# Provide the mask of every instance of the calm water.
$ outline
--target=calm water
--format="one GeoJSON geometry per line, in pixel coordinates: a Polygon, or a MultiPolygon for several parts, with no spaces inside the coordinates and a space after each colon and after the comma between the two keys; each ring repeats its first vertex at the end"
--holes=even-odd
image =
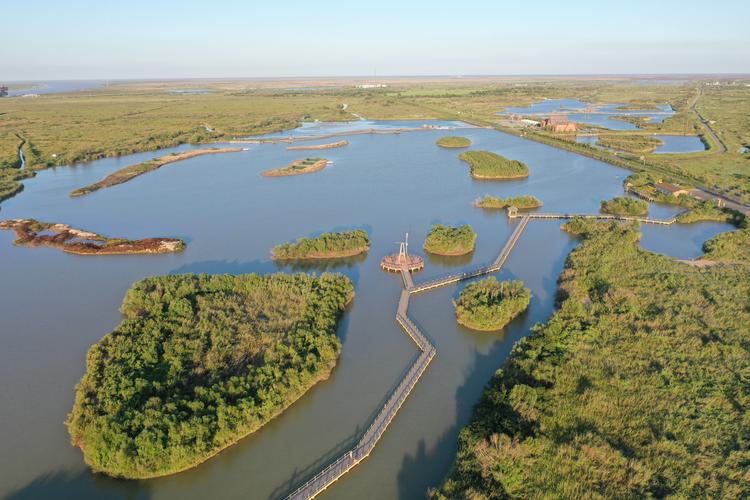
{"type": "Polygon", "coordinates": [[[659,123],[668,117],[674,114],[674,110],[668,105],[659,105],[659,110],[636,110],[618,109],[624,104],[612,104],[596,105],[573,99],[550,99],[522,107],[507,107],[505,112],[527,115],[534,114],[566,113],[571,121],[594,125],[613,130],[636,130],[640,128],[630,122],[609,118],[615,116],[634,116],[646,118],[655,123],[659,123]],[[587,108],[595,110],[597,113],[576,112],[587,108]]]}
{"type": "Polygon", "coordinates": [[[45,81],[23,82],[13,82],[14,85],[29,87],[24,89],[10,90],[8,94],[9,97],[31,94],[48,94],[98,89],[104,86],[107,82],[100,80],[63,80],[59,81],[45,81]]]}
{"type": "MultiPolygon", "coordinates": [[[[416,281],[491,262],[512,230],[503,214],[472,208],[472,200],[486,194],[501,196],[533,194],[544,200],[545,210],[595,212],[601,199],[622,194],[622,181],[628,172],[588,158],[490,130],[470,128],[461,131],[479,149],[487,149],[527,163],[532,173],[528,180],[505,182],[473,182],[456,152],[436,147],[435,142],[445,131],[352,136],[348,147],[324,151],[335,165],[312,175],[282,178],[261,178],[261,170],[284,165],[306,153],[286,151],[284,145],[257,145],[242,153],[199,157],[168,166],[124,184],[72,200],[67,193],[123,166],[155,156],[153,152],[45,171],[27,183],[24,193],[2,204],[2,218],[33,217],[122,237],[175,236],[188,240],[187,250],[179,255],[87,257],[68,255],[53,249],[14,247],[12,233],[0,230],[2,348],[0,352],[0,495],[15,498],[243,498],[260,499],[281,497],[355,439],[416,355],[415,346],[394,322],[401,279],[379,271],[378,262],[409,231],[413,249],[418,251],[431,223],[470,223],[478,233],[477,249],[470,258],[430,260],[416,281]],[[147,481],[120,481],[89,473],[78,450],[70,446],[63,422],[73,402],[73,389],[83,372],[87,348],[118,324],[122,296],[134,281],[150,275],[192,272],[227,273],[294,271],[269,260],[269,249],[277,243],[320,232],[364,227],[374,242],[367,258],[329,265],[354,280],[357,296],[340,329],[344,350],[333,374],[265,428],[194,470],[171,477],[147,481]]],[[[425,489],[441,482],[454,456],[459,428],[466,424],[486,382],[503,362],[515,341],[552,313],[557,277],[574,242],[555,222],[531,222],[499,278],[521,278],[534,293],[530,309],[498,334],[475,333],[456,325],[450,301],[461,290],[457,285],[413,298],[409,313],[437,346],[438,355],[372,455],[326,493],[325,498],[423,498],[425,489]]],[[[643,246],[682,258],[696,257],[704,240],[730,227],[723,224],[700,224],[688,226],[644,228],[643,246]]],[[[661,217],[675,213],[671,207],[653,207],[651,214],[661,217]]],[[[315,124],[304,128],[337,129],[346,125],[315,124]]],[[[373,124],[392,128],[404,126],[400,121],[373,124]]]]}
{"type": "MultiPolygon", "coordinates": [[[[655,135],[652,136],[662,141],[662,144],[654,150],[654,154],[669,153],[688,153],[705,151],[705,146],[700,137],[696,136],[655,135]]],[[[598,136],[576,136],[576,142],[588,144],[613,151],[617,151],[610,148],[605,148],[597,145],[598,136]]]]}
{"type": "Polygon", "coordinates": [[[688,153],[705,151],[705,145],[699,136],[685,136],[663,135],[654,135],[664,143],[661,146],[657,147],[654,153],[688,153]]]}

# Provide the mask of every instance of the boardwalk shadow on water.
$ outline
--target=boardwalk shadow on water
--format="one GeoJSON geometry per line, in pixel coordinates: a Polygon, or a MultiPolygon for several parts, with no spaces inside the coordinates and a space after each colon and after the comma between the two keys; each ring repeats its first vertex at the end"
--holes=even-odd
{"type": "Polygon", "coordinates": [[[10,500],[43,500],[47,499],[64,500],[85,500],[90,499],[113,498],[129,500],[149,500],[152,496],[146,481],[134,481],[113,479],[102,475],[91,473],[88,469],[78,471],[60,471],[41,475],[26,485],[9,494],[6,498],[10,500]]]}
{"type": "Polygon", "coordinates": [[[374,407],[364,424],[358,425],[352,433],[312,463],[300,470],[295,470],[291,477],[276,488],[269,497],[269,500],[280,500],[285,498],[297,488],[313,477],[344,454],[355,447],[387,402],[396,387],[406,375],[421,353],[415,348],[414,356],[409,361],[395,380],[392,389],[388,391],[374,407]]]}
{"type": "Polygon", "coordinates": [[[425,498],[428,488],[439,487],[451,466],[457,450],[459,430],[469,422],[474,407],[495,371],[501,367],[511,346],[506,338],[497,341],[487,354],[477,353],[472,365],[467,371],[469,375],[455,392],[455,402],[457,411],[455,423],[439,437],[436,444],[428,449],[424,439],[420,440],[415,453],[404,455],[398,477],[399,499],[425,498]]]}

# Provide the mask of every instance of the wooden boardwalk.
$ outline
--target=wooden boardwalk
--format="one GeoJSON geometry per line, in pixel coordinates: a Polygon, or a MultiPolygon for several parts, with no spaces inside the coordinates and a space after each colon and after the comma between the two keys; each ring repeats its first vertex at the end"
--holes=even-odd
{"type": "Polygon", "coordinates": [[[655,219],[646,217],[632,216],[625,216],[605,214],[588,214],[566,213],[534,213],[522,215],[508,215],[511,219],[520,217],[534,219],[568,219],[579,218],[605,220],[635,221],[640,223],[662,225],[670,225],[676,223],[676,218],[666,219],[655,219]]]}
{"type": "Polygon", "coordinates": [[[308,500],[318,495],[360,462],[368,457],[436,354],[436,349],[429,340],[409,318],[407,314],[410,295],[496,271],[503,266],[529,221],[529,216],[523,216],[498,256],[490,266],[482,267],[475,270],[446,277],[415,285],[410,272],[405,269],[400,270],[404,287],[401,292],[396,315],[396,321],[410,337],[421,352],[406,374],[392,392],[387,401],[357,443],[350,449],[288,496],[287,500],[308,500]]]}
{"type": "Polygon", "coordinates": [[[414,285],[409,290],[410,293],[418,293],[430,290],[490,273],[500,270],[505,263],[521,235],[525,229],[531,217],[530,215],[523,215],[519,224],[515,229],[497,257],[490,266],[482,267],[466,272],[453,274],[440,278],[414,285]]]}
{"type": "Polygon", "coordinates": [[[401,269],[403,288],[400,295],[396,316],[396,321],[414,342],[421,352],[406,374],[392,391],[387,401],[356,444],[332,463],[302,485],[287,497],[288,500],[310,500],[322,492],[364,459],[368,457],[436,354],[436,349],[429,340],[408,317],[409,296],[498,271],[503,267],[525,229],[529,221],[533,219],[541,220],[570,219],[577,217],[604,220],[634,221],[650,224],[670,225],[675,222],[675,218],[664,220],[641,217],[600,214],[550,213],[508,214],[510,219],[521,219],[518,224],[492,264],[469,271],[445,276],[437,279],[415,284],[411,274],[407,269],[401,269]]]}

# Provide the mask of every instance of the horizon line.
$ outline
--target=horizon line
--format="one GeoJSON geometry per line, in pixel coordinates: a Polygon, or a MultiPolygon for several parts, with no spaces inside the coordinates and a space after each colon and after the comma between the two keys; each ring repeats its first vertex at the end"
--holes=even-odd
{"type": "Polygon", "coordinates": [[[667,77],[698,78],[702,77],[741,78],[750,78],[750,72],[710,72],[706,73],[694,72],[676,72],[672,73],[517,73],[493,74],[489,73],[467,74],[403,74],[367,75],[363,74],[343,75],[253,76],[182,77],[156,77],[152,78],[124,77],[105,78],[101,77],[86,78],[82,77],[70,78],[47,78],[4,80],[5,83],[25,83],[41,81],[65,81],[76,82],[85,81],[108,82],[147,82],[170,81],[211,81],[232,80],[236,81],[251,80],[291,80],[324,79],[336,80],[359,79],[379,80],[388,79],[435,78],[463,79],[468,78],[530,78],[553,77],[557,78],[572,77],[667,77]]]}

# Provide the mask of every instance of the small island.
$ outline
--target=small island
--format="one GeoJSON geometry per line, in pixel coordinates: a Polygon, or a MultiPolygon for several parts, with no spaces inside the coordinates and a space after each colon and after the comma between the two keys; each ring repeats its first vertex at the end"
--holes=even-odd
{"type": "Polygon", "coordinates": [[[338,321],[354,294],[352,282],[343,275],[326,273],[319,276],[283,273],[268,275],[173,275],[149,278],[136,283],[127,293],[121,308],[124,320],[90,349],[87,356],[86,371],[76,389],[75,402],[67,422],[72,444],[83,451],[84,458],[94,471],[121,478],[144,479],[176,473],[198,465],[258,429],[287,408],[316,383],[327,378],[335,365],[342,345],[337,335],[338,321]]]}
{"type": "Polygon", "coordinates": [[[329,160],[322,158],[304,158],[306,159],[296,160],[284,167],[264,171],[261,175],[268,177],[274,177],[300,175],[316,172],[322,170],[329,164],[329,160]]]}
{"type": "Polygon", "coordinates": [[[65,224],[56,224],[37,221],[33,219],[14,219],[0,222],[0,229],[14,230],[17,238],[13,243],[20,246],[59,248],[67,253],[83,255],[158,254],[179,252],[185,248],[185,244],[183,240],[172,238],[150,238],[135,240],[131,240],[119,238],[109,238],[89,231],[85,231],[73,228],[65,224]]]}
{"type": "Polygon", "coordinates": [[[486,151],[468,151],[461,154],[458,158],[469,164],[471,174],[473,178],[478,179],[498,180],[511,179],[519,179],[529,177],[528,167],[522,162],[508,159],[500,155],[486,151]]]}
{"type": "Polygon", "coordinates": [[[427,252],[438,255],[451,256],[455,256],[468,254],[474,250],[477,236],[473,229],[468,225],[464,225],[456,227],[434,224],[424,243],[423,249],[427,252]]]}
{"type": "Polygon", "coordinates": [[[445,148],[465,148],[471,146],[471,141],[467,138],[459,136],[446,136],[437,140],[436,143],[439,146],[445,148]]]}
{"type": "Polygon", "coordinates": [[[342,140],[336,142],[324,144],[316,145],[312,145],[290,146],[285,149],[292,151],[299,150],[318,150],[340,148],[349,145],[349,140],[342,140]]]}
{"type": "Polygon", "coordinates": [[[328,259],[350,257],[367,252],[370,247],[370,241],[367,232],[363,230],[356,230],[352,231],[324,233],[314,238],[302,238],[293,243],[285,243],[272,248],[272,259],[279,260],[328,259]]]}
{"type": "Polygon", "coordinates": [[[458,323],[472,329],[482,331],[495,331],[504,327],[513,319],[528,308],[531,297],[531,291],[523,286],[523,281],[510,281],[498,282],[494,276],[471,283],[464,288],[455,304],[455,309],[458,323]]]}
{"type": "Polygon", "coordinates": [[[597,140],[597,145],[608,148],[635,154],[639,154],[652,153],[655,149],[664,143],[660,140],[652,136],[642,135],[600,135],[597,140]]]}
{"type": "Polygon", "coordinates": [[[513,206],[520,210],[532,209],[541,207],[543,204],[539,199],[531,195],[523,195],[515,197],[502,198],[486,195],[485,197],[475,200],[474,205],[475,207],[487,209],[504,209],[513,206]]]}
{"type": "Polygon", "coordinates": [[[176,153],[172,153],[168,155],[126,167],[110,174],[100,181],[95,183],[75,190],[70,193],[70,197],[77,197],[85,195],[98,190],[127,182],[138,176],[158,169],[165,165],[203,155],[225,153],[238,152],[243,151],[243,148],[215,148],[199,149],[176,153]]]}
{"type": "Polygon", "coordinates": [[[640,216],[648,214],[648,204],[646,201],[634,198],[626,197],[615,197],[613,199],[601,202],[600,209],[602,213],[614,215],[633,216],[640,216]]]}

